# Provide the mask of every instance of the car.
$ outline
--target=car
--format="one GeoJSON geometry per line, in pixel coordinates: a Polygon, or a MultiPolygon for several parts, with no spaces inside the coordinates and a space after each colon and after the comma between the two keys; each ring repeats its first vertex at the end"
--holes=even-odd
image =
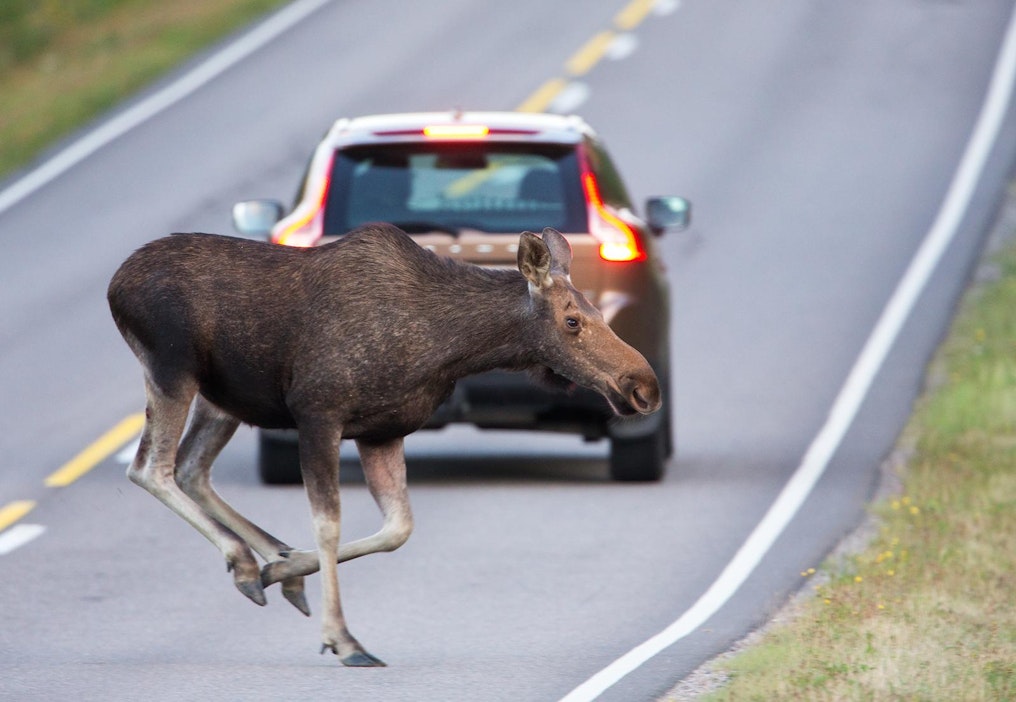
{"type": "MultiPolygon", "coordinates": [[[[568,392],[545,388],[523,373],[493,372],[464,378],[426,425],[430,429],[463,422],[480,428],[570,432],[591,440],[610,440],[609,472],[618,481],[653,481],[661,479],[674,446],[670,405],[669,285],[655,239],[668,231],[688,227],[691,203],[680,197],[652,197],[646,203],[646,218],[638,217],[618,170],[596,132],[581,117],[513,112],[454,112],[374,115],[335,121],[311,156],[291,210],[274,200],[249,200],[233,206],[234,226],[245,237],[267,237],[276,245],[307,247],[329,243],[359,225],[375,221],[391,222],[410,234],[420,245],[439,254],[482,266],[515,267],[520,232],[551,227],[565,234],[573,250],[572,282],[594,303],[617,334],[644,355],[659,377],[665,404],[659,413],[634,419],[617,419],[604,399],[592,391],[572,387],[568,392]]],[[[265,484],[300,482],[295,432],[264,429],[259,432],[259,474],[265,484]]]]}

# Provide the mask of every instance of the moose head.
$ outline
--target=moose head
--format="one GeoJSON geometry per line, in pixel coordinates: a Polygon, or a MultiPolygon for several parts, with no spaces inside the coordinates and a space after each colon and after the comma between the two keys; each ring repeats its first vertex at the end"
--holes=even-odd
{"type": "Polygon", "coordinates": [[[567,239],[553,228],[545,228],[542,239],[532,232],[522,232],[518,252],[518,268],[528,282],[533,308],[541,322],[539,347],[542,379],[553,384],[558,378],[599,392],[618,415],[650,414],[661,407],[661,392],[656,375],[642,354],[621,340],[606,322],[600,312],[571,282],[570,271],[572,252],[567,239]]]}

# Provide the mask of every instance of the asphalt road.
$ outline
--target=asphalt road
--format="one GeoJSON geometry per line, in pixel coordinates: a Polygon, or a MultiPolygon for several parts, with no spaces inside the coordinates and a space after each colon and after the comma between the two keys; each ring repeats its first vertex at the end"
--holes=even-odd
{"type": "MultiPolygon", "coordinates": [[[[977,120],[1012,8],[1012,2],[764,2],[671,2],[639,24],[584,75],[568,76],[567,61],[592,37],[613,27],[623,0],[589,2],[429,3],[331,1],[266,46],[0,213],[0,503],[37,502],[19,523],[46,527],[40,536],[0,557],[0,699],[129,699],[556,700],[683,615],[714,582],[802,461],[878,318],[935,219],[977,120]],[[346,564],[339,571],[352,632],[390,668],[351,671],[317,653],[318,620],[303,618],[274,592],[261,610],[236,593],[217,552],[179,519],[126,480],[115,455],[66,488],[45,487],[45,478],[144,402],[139,369],[109,318],[103,293],[111,273],[132,249],[171,230],[229,232],[229,208],[236,199],[291,196],[309,151],[331,120],[342,115],[452,107],[513,109],[554,76],[573,79],[554,106],[579,111],[606,138],[638,201],[655,194],[686,194],[696,205],[694,229],[663,241],[674,291],[673,362],[678,453],[662,485],[616,485],[606,480],[606,447],[567,438],[454,431],[418,435],[408,442],[416,531],[403,550],[346,564]]],[[[807,502],[733,597],[709,620],[605,691],[602,700],[649,700],[763,621],[802,584],[802,577],[861,517],[879,468],[921,386],[925,362],[943,332],[1009,174],[1016,141],[1010,113],[955,238],[890,353],[856,418],[807,502]]],[[[255,477],[253,432],[243,429],[217,463],[216,485],[241,511],[291,543],[311,545],[308,509],[300,488],[262,488],[255,477]]],[[[373,533],[379,521],[353,460],[344,464],[344,538],[373,533]]]]}

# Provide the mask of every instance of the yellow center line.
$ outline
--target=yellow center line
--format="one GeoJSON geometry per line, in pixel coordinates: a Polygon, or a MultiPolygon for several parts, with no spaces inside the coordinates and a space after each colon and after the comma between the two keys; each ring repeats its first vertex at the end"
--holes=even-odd
{"type": "Polygon", "coordinates": [[[615,37],[615,32],[607,30],[595,35],[568,60],[565,67],[571,75],[576,76],[584,75],[600,60],[615,37]]]}
{"type": "Polygon", "coordinates": [[[567,82],[560,78],[555,78],[547,81],[516,108],[516,111],[523,112],[544,112],[557,95],[565,88],[567,82]]]}
{"type": "MultiPolygon", "coordinates": [[[[617,32],[609,29],[595,35],[588,41],[567,61],[565,68],[570,76],[575,77],[584,75],[601,60],[613,41],[617,36],[617,32]]],[[[535,91],[515,109],[519,112],[545,112],[554,100],[568,84],[567,80],[559,77],[548,80],[535,91]]],[[[632,30],[642,23],[653,9],[658,0],[631,0],[614,16],[613,23],[618,30],[626,32],[632,30]]]]}
{"type": "Polygon", "coordinates": [[[124,419],[63,466],[45,479],[45,485],[52,487],[64,487],[71,484],[89,471],[141,431],[145,421],[145,413],[137,413],[129,416],[124,419]]]}
{"type": "Polygon", "coordinates": [[[0,509],[0,531],[2,531],[22,518],[32,510],[36,506],[36,502],[31,500],[20,500],[8,504],[0,509]]]}
{"type": "Polygon", "coordinates": [[[653,8],[656,0],[633,0],[628,4],[614,17],[614,24],[620,29],[626,31],[632,30],[642,22],[653,8]]]}

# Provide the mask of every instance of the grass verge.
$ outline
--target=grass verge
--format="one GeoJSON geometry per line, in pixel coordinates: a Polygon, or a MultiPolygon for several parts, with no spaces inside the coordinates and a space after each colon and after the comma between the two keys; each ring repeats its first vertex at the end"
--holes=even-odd
{"type": "Polygon", "coordinates": [[[188,57],[269,10],[284,4],[284,0],[175,0],[171,3],[139,0],[1,0],[0,5],[0,129],[0,178],[32,160],[48,145],[102,113],[188,57]]]}
{"type": "Polygon", "coordinates": [[[801,600],[787,622],[770,627],[757,642],[711,667],[728,681],[723,687],[700,698],[711,702],[757,700],[1016,700],[1016,244],[1010,235],[1007,247],[991,259],[994,281],[975,286],[965,297],[950,335],[939,350],[929,372],[929,390],[919,402],[902,440],[909,456],[902,471],[902,491],[872,507],[877,533],[865,549],[844,558],[831,559],[818,571],[802,572],[815,596],[801,600]]]}

